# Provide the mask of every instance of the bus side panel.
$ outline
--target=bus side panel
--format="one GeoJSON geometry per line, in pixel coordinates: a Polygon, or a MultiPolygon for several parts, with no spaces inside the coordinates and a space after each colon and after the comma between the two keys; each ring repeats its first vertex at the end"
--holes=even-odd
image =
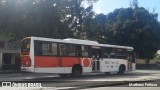
{"type": "Polygon", "coordinates": [[[64,67],[64,73],[71,73],[72,71],[72,67],[76,64],[78,64],[82,66],[82,73],[85,73],[92,72],[92,65],[91,67],[92,63],[91,59],[92,60],[91,58],[87,58],[73,57],[60,57],[61,59],[60,60],[62,61],[59,61],[63,63],[61,63],[61,67],[64,67]]]}
{"type": "Polygon", "coordinates": [[[100,60],[100,71],[103,72],[110,72],[111,67],[110,63],[110,59],[104,58],[102,59],[104,60],[100,60]]]}
{"type": "Polygon", "coordinates": [[[73,65],[78,64],[80,64],[80,58],[76,57],[60,57],[61,62],[60,60],[61,64],[61,66],[64,67],[73,67],[73,65]]]}
{"type": "Polygon", "coordinates": [[[35,67],[35,72],[42,73],[53,73],[57,74],[62,73],[66,73],[64,70],[66,69],[63,67],[45,67],[41,68],[37,67],[36,69],[35,67]]]}
{"type": "Polygon", "coordinates": [[[35,56],[35,67],[57,67],[58,65],[58,58],[56,57],[42,56],[35,56]]]}
{"type": "Polygon", "coordinates": [[[101,62],[100,71],[103,72],[110,72],[119,71],[119,66],[122,64],[124,64],[126,67],[127,68],[126,64],[127,66],[126,60],[122,59],[116,59],[108,58],[104,58],[101,62]]]}
{"type": "Polygon", "coordinates": [[[92,59],[90,58],[81,58],[81,65],[84,67],[91,67],[92,65],[92,59]]]}
{"type": "Polygon", "coordinates": [[[82,66],[82,72],[85,73],[92,72],[92,65],[91,67],[92,63],[91,58],[87,58],[73,57],[60,57],[61,59],[60,58],[61,62],[60,60],[61,63],[62,61],[61,66],[64,67],[64,72],[67,73],[71,73],[72,71],[72,67],[76,64],[78,64],[82,66]]]}
{"type": "Polygon", "coordinates": [[[76,64],[82,65],[83,73],[90,72],[92,72],[91,61],[87,61],[92,59],[88,58],[83,58],[83,59],[79,57],[56,57],[40,56],[35,56],[35,72],[48,73],[71,73],[72,71],[72,67],[76,64]]]}
{"type": "Polygon", "coordinates": [[[81,64],[83,69],[83,73],[87,73],[92,72],[92,58],[81,58],[81,64]]]}

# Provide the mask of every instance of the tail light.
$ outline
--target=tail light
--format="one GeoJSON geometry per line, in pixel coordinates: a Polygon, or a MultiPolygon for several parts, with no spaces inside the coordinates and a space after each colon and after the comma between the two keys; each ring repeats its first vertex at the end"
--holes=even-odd
{"type": "Polygon", "coordinates": [[[29,56],[22,56],[21,59],[21,65],[24,67],[30,67],[31,65],[31,60],[29,56]]]}

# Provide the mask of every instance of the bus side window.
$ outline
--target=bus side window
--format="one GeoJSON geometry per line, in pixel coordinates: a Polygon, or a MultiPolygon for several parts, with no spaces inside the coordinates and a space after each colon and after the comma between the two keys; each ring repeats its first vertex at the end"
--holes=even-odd
{"type": "Polygon", "coordinates": [[[104,48],[103,49],[103,54],[104,52],[103,57],[106,58],[113,58],[115,54],[114,55],[113,48],[110,48],[106,47],[104,48]]]}
{"type": "Polygon", "coordinates": [[[67,56],[76,56],[76,45],[74,44],[69,44],[67,45],[67,49],[68,51],[67,56]]]}
{"type": "Polygon", "coordinates": [[[107,48],[108,56],[108,58],[115,58],[115,49],[113,48],[107,48]]]}
{"type": "Polygon", "coordinates": [[[40,42],[38,46],[39,46],[39,50],[38,50],[40,55],[50,56],[57,55],[57,43],[47,42],[40,42]]]}
{"type": "Polygon", "coordinates": [[[59,44],[60,57],[61,56],[75,56],[75,46],[71,44],[59,44]]]}
{"type": "Polygon", "coordinates": [[[89,55],[89,47],[87,46],[82,46],[82,57],[88,57],[89,55]]]}
{"type": "Polygon", "coordinates": [[[81,45],[77,45],[76,47],[76,51],[77,55],[75,56],[82,56],[81,47],[81,45]]]}
{"type": "Polygon", "coordinates": [[[67,56],[67,51],[68,53],[67,49],[67,45],[65,44],[59,44],[59,50],[60,56],[67,56]]]}
{"type": "Polygon", "coordinates": [[[34,45],[35,49],[34,47],[35,56],[41,56],[42,54],[42,45],[40,41],[35,40],[34,43],[34,45]]]}
{"type": "Polygon", "coordinates": [[[106,47],[104,48],[103,49],[103,57],[106,58],[110,58],[111,56],[110,52],[111,54],[111,49],[107,47],[106,47]]]}
{"type": "Polygon", "coordinates": [[[126,50],[121,48],[116,48],[115,50],[116,54],[116,58],[125,59],[126,57],[126,50]]]}
{"type": "Polygon", "coordinates": [[[52,43],[52,53],[53,55],[57,55],[57,43],[52,43]]]}

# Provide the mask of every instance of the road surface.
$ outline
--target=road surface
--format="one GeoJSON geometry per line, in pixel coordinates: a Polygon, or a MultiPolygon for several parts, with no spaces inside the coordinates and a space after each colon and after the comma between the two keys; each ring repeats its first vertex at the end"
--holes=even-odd
{"type": "MultiPolygon", "coordinates": [[[[131,82],[135,83],[138,82],[143,82],[159,80],[160,78],[160,70],[135,70],[137,71],[130,72],[126,72],[125,75],[118,75],[114,73],[109,74],[111,75],[106,75],[103,73],[91,73],[82,75],[82,77],[78,78],[67,77],[65,78],[59,77],[59,75],[54,74],[50,74],[32,73],[16,73],[0,74],[0,81],[3,82],[12,82],[19,83],[17,82],[24,83],[41,83],[42,87],[38,87],[39,88],[33,88],[36,90],[42,89],[43,90],[42,88],[53,89],[64,89],[68,90],[73,89],[82,89],[86,90],[91,89],[96,90],[96,88],[102,89],[103,90],[103,88],[111,88],[108,86],[115,86],[113,87],[120,86],[121,88],[121,85],[127,87],[128,87],[128,83],[131,82]]],[[[157,81],[158,85],[158,89],[160,86],[159,81],[158,83],[157,81]]],[[[155,86],[154,88],[156,88],[155,86]]]]}

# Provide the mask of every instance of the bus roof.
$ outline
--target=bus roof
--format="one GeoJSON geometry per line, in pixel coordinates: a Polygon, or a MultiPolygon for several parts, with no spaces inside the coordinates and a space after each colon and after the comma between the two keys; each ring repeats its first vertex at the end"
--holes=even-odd
{"type": "Polygon", "coordinates": [[[118,48],[129,49],[133,49],[133,47],[124,46],[116,45],[104,44],[99,44],[99,46],[106,47],[108,47],[118,48]]]}
{"type": "Polygon", "coordinates": [[[84,44],[85,44],[88,45],[86,44],[93,45],[98,45],[99,43],[95,41],[86,40],[78,39],[68,38],[63,40],[70,42],[71,43],[84,44]]]}
{"type": "Polygon", "coordinates": [[[100,44],[96,41],[85,40],[79,39],[68,38],[66,39],[55,39],[49,38],[39,37],[35,37],[31,36],[33,37],[27,37],[22,40],[29,38],[32,38],[34,40],[50,41],[55,42],[70,43],[75,44],[91,45],[99,46],[106,47],[120,48],[129,49],[133,49],[133,47],[124,46],[116,45],[104,44],[100,44]]]}
{"type": "Polygon", "coordinates": [[[77,44],[90,45],[98,45],[98,43],[99,42],[86,40],[76,39],[69,38],[65,39],[54,39],[50,38],[36,37],[28,37],[33,39],[36,40],[48,41],[57,42],[68,43],[77,44]]]}

